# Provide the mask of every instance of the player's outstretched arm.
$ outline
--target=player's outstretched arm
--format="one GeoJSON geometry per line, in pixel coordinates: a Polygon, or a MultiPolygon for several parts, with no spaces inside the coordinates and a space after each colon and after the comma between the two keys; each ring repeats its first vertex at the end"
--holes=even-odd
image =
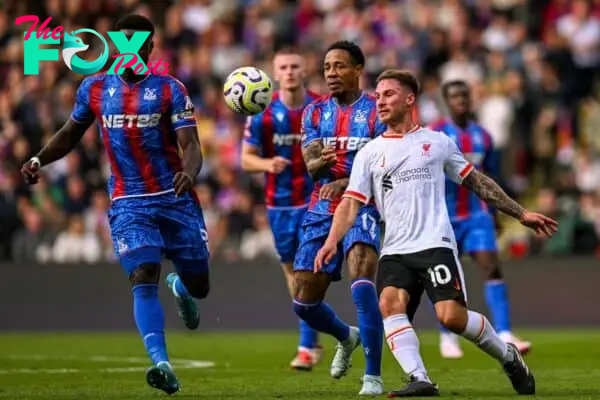
{"type": "Polygon", "coordinates": [[[479,171],[474,169],[462,180],[462,184],[476,193],[483,200],[490,205],[520,221],[524,225],[536,231],[536,233],[546,236],[550,236],[557,231],[558,223],[552,219],[540,214],[532,212],[527,210],[504,192],[500,186],[492,179],[479,171]]]}
{"type": "Polygon", "coordinates": [[[42,165],[48,165],[62,158],[72,151],[77,145],[89,127],[91,126],[92,122],[80,122],[69,119],[55,134],[36,156],[42,165]]]}
{"type": "Polygon", "coordinates": [[[463,185],[473,191],[483,200],[490,205],[511,216],[514,218],[519,219],[525,210],[521,205],[507,195],[497,183],[491,178],[475,169],[473,169],[462,181],[463,185]]]}
{"type": "Polygon", "coordinates": [[[314,140],[304,147],[302,151],[304,160],[309,173],[315,180],[322,177],[328,173],[331,166],[335,164],[336,158],[335,150],[330,147],[324,147],[322,143],[318,140],[314,140]]]}
{"type": "Polygon", "coordinates": [[[334,215],[331,229],[327,238],[323,246],[319,251],[315,259],[314,272],[319,272],[324,264],[328,264],[337,252],[337,247],[339,242],[353,225],[357,217],[359,211],[363,203],[360,201],[351,197],[344,197],[338,205],[334,215]]]}
{"type": "Polygon", "coordinates": [[[242,144],[241,167],[247,172],[253,173],[254,172],[265,172],[277,174],[281,173],[290,163],[290,160],[280,156],[276,156],[272,158],[264,158],[259,155],[259,149],[255,146],[247,143],[242,144]]]}

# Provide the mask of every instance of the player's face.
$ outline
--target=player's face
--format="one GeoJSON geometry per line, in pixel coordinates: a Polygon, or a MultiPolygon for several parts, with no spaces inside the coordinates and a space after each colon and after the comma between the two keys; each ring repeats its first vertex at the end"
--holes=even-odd
{"type": "Polygon", "coordinates": [[[376,106],[379,119],[385,124],[391,124],[402,121],[406,114],[410,112],[414,106],[416,101],[416,97],[409,88],[404,86],[394,79],[384,79],[378,83],[375,94],[376,96],[376,106]]]}
{"type": "Polygon", "coordinates": [[[454,85],[449,88],[447,93],[446,102],[450,111],[454,115],[463,115],[469,112],[471,108],[471,105],[469,89],[466,85],[454,85]]]}
{"type": "MultiPolygon", "coordinates": [[[[153,49],[153,45],[152,36],[149,36],[147,39],[138,51],[138,54],[145,64],[147,64],[151,53],[153,49]]],[[[136,31],[127,29],[122,31],[129,41],[136,31]]]]}
{"type": "Polygon", "coordinates": [[[282,90],[295,90],[302,86],[303,81],[306,76],[305,63],[303,58],[297,54],[280,54],[275,57],[274,62],[274,73],[276,81],[278,81],[282,90]]]}
{"type": "Polygon", "coordinates": [[[328,52],[325,57],[324,64],[324,74],[327,85],[331,93],[335,95],[355,89],[359,87],[359,80],[363,67],[359,65],[353,65],[351,57],[347,51],[339,49],[335,49],[328,52]]]}

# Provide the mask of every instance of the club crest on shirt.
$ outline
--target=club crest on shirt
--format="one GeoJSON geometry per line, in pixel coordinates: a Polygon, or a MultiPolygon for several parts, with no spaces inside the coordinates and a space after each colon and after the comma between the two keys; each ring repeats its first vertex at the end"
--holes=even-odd
{"type": "Polygon", "coordinates": [[[422,146],[422,156],[427,157],[431,156],[430,155],[430,153],[431,143],[423,143],[422,146]]]}

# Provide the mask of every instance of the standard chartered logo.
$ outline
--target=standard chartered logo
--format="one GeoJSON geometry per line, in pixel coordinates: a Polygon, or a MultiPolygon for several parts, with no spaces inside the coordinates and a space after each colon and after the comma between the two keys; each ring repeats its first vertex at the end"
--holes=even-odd
{"type": "Polygon", "coordinates": [[[420,168],[413,168],[400,171],[393,175],[394,182],[399,184],[417,180],[432,180],[432,175],[430,171],[429,167],[422,167],[420,168]]]}

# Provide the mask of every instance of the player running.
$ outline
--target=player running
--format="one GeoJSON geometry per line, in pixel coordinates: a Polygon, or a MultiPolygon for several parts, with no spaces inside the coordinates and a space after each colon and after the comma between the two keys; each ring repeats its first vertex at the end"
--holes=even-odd
{"type": "MultiPolygon", "coordinates": [[[[307,210],[313,186],[312,180],[306,169],[302,155],[300,128],[302,113],[305,107],[319,96],[305,90],[302,80],[306,77],[305,62],[299,53],[292,49],[281,49],[274,57],[274,78],[279,82],[280,90],[274,94],[273,101],[265,111],[248,119],[242,150],[241,164],[243,169],[249,172],[266,172],[265,196],[268,209],[268,215],[275,243],[290,294],[293,295],[293,263],[300,239],[299,233],[301,221],[307,210]]],[[[310,371],[319,361],[323,352],[318,343],[318,333],[300,318],[298,351],[290,366],[298,370],[310,371]]]]}
{"type": "Polygon", "coordinates": [[[379,215],[373,205],[366,205],[360,209],[360,218],[345,237],[341,247],[340,255],[327,264],[318,275],[313,273],[314,260],[319,248],[323,245],[332,222],[333,214],[347,185],[354,158],[359,149],[382,132],[384,127],[377,121],[374,98],[359,89],[359,79],[365,64],[365,58],[361,49],[353,42],[339,41],[330,46],[324,59],[324,76],[331,93],[308,106],[304,111],[302,125],[304,158],[309,172],[316,182],[309,209],[302,223],[301,239],[294,266],[294,308],[297,315],[315,329],[333,336],[339,341],[330,369],[331,376],[337,380],[346,374],[350,368],[352,351],[362,342],[367,364],[360,395],[377,395],[383,393],[383,385],[380,375],[383,328],[374,281],[380,244],[379,215]],[[343,260],[348,262],[352,296],[357,308],[359,329],[343,323],[323,300],[330,283],[340,279],[343,260]]]}
{"type": "MultiPolygon", "coordinates": [[[[495,225],[496,214],[473,192],[463,185],[458,185],[448,179],[446,183],[446,203],[457,242],[459,254],[467,253],[475,260],[485,275],[485,297],[492,317],[493,325],[501,338],[506,342],[514,343],[522,354],[526,354],[531,348],[531,343],[519,339],[511,333],[510,313],[507,289],[499,263],[496,240],[495,225]]],[[[494,178],[499,172],[499,158],[493,147],[491,137],[487,131],[471,118],[471,102],[468,84],[463,81],[449,81],[442,86],[442,94],[451,116],[433,124],[430,129],[443,132],[451,138],[469,161],[479,170],[494,178]]],[[[440,339],[440,353],[445,358],[461,358],[463,354],[457,335],[442,327],[440,339]]]]}
{"type": "MultiPolygon", "coordinates": [[[[177,299],[181,315],[189,328],[196,328],[200,322],[194,298],[203,300],[209,293],[209,281],[207,236],[203,215],[193,189],[195,178],[203,164],[192,103],[183,84],[171,76],[150,75],[137,75],[129,68],[120,75],[103,73],[85,78],[77,91],[75,105],[71,117],[42,150],[22,167],[22,172],[29,184],[37,182],[41,168],[62,158],[75,148],[87,129],[97,119],[111,168],[109,187],[112,203],[108,213],[115,252],[132,285],[134,319],[153,366],[146,371],[146,380],[150,386],[171,394],[179,390],[180,384],[170,365],[165,342],[163,310],[158,295],[162,256],[169,258],[174,264],[177,274],[169,276],[169,284],[177,299]],[[181,148],[182,156],[178,155],[178,144],[181,148]]],[[[130,40],[136,31],[152,32],[137,53],[146,64],[153,47],[154,24],[144,16],[130,14],[117,22],[116,29],[123,32],[130,40]]]]}
{"type": "Polygon", "coordinates": [[[355,223],[362,207],[373,198],[386,224],[386,229],[377,278],[377,282],[387,341],[392,353],[411,380],[405,388],[389,393],[391,397],[438,396],[438,389],[429,378],[420,355],[418,338],[410,325],[424,290],[434,304],[439,321],[448,329],[468,339],[501,363],[515,390],[520,394],[535,394],[535,380],[516,347],[501,340],[484,315],[466,308],[466,295],[461,266],[457,258],[454,236],[445,203],[445,175],[473,191],[492,206],[519,220],[524,225],[548,237],[558,228],[556,222],[540,214],[528,211],[506,195],[493,180],[475,169],[464,157],[450,137],[416,125],[409,115],[417,100],[419,83],[412,73],[396,70],[387,70],[377,78],[377,110],[380,120],[388,126],[384,134],[366,145],[356,156],[349,183],[342,201],[335,212],[333,224],[327,240],[315,259],[315,272],[322,271],[337,255],[339,243],[355,223]]]}

